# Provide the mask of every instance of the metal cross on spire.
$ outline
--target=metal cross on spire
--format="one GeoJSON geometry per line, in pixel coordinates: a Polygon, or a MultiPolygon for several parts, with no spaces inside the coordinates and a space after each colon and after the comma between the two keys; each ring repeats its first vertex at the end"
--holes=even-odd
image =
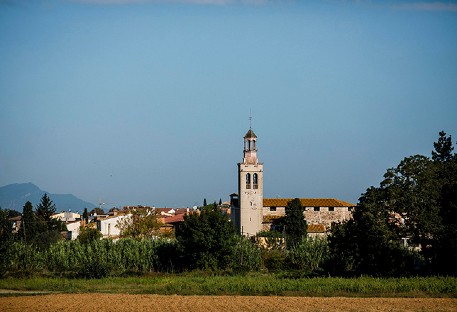
{"type": "Polygon", "coordinates": [[[252,120],[251,109],[250,110],[250,114],[249,118],[250,128],[251,129],[252,120]]]}

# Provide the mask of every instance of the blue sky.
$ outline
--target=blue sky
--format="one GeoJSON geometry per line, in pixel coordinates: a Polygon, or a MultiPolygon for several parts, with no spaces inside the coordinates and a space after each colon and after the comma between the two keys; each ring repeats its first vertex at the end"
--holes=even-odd
{"type": "Polygon", "coordinates": [[[0,1],[0,184],[31,182],[52,193],[71,193],[94,204],[100,199],[114,206],[141,204],[172,207],[190,207],[203,201],[228,200],[228,195],[237,190],[237,163],[242,160],[243,137],[249,127],[249,111],[253,111],[252,127],[258,137],[259,159],[264,162],[264,197],[332,197],[355,203],[367,187],[379,184],[386,169],[397,165],[403,157],[415,154],[429,155],[441,129],[457,138],[457,2],[395,1],[232,1],[228,0],[160,1],[136,0],[0,1]]]}

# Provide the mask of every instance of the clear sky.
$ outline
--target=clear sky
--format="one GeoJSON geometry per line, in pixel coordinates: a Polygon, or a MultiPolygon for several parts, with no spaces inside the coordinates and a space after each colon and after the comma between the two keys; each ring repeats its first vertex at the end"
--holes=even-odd
{"type": "Polygon", "coordinates": [[[243,137],[249,128],[249,115],[252,110],[252,127],[258,137],[258,155],[264,166],[264,197],[331,197],[355,203],[367,187],[379,184],[386,169],[397,165],[404,157],[415,154],[429,155],[441,129],[457,138],[457,1],[351,1],[183,0],[179,1],[127,0],[44,0],[30,1],[0,0],[0,186],[12,183],[32,182],[50,193],[70,193],[96,204],[99,198],[113,206],[142,204],[160,207],[190,207],[203,201],[228,200],[228,195],[237,191],[237,163],[242,160],[243,137]]]}

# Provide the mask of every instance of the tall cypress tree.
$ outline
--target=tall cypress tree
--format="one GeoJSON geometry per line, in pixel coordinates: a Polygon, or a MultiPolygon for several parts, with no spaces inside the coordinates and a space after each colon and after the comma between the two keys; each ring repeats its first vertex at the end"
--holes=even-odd
{"type": "Polygon", "coordinates": [[[84,222],[85,220],[86,225],[88,224],[88,220],[89,216],[88,209],[86,208],[84,208],[83,217],[84,222]]]}
{"type": "Polygon", "coordinates": [[[33,207],[31,201],[27,201],[23,207],[22,219],[21,226],[18,233],[19,237],[27,242],[31,242],[36,236],[38,232],[38,228],[37,219],[34,212],[33,211],[33,207]]]}
{"type": "Polygon", "coordinates": [[[288,249],[296,246],[306,237],[307,233],[307,223],[304,217],[303,212],[303,208],[301,202],[299,198],[296,198],[291,201],[289,201],[285,210],[286,215],[285,216],[284,221],[286,240],[286,245],[288,249]]]}

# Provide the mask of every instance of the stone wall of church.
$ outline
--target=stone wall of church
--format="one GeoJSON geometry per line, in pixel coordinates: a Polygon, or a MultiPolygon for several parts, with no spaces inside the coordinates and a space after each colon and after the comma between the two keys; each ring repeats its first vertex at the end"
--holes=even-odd
{"type": "Polygon", "coordinates": [[[328,207],[320,207],[320,211],[314,211],[314,207],[308,207],[304,212],[304,216],[308,224],[324,224],[326,228],[330,228],[331,224],[334,222],[341,222],[350,219],[352,216],[352,212],[346,207],[334,207],[334,211],[329,211],[328,207]]]}
{"type": "MultiPolygon", "coordinates": [[[[352,212],[349,207],[333,207],[333,212],[331,207],[306,207],[303,213],[304,217],[308,224],[323,224],[327,229],[331,227],[332,222],[341,222],[350,219],[352,216],[352,212]]],[[[264,230],[268,230],[272,219],[280,217],[285,215],[285,207],[263,207],[264,223],[264,230]]]]}

